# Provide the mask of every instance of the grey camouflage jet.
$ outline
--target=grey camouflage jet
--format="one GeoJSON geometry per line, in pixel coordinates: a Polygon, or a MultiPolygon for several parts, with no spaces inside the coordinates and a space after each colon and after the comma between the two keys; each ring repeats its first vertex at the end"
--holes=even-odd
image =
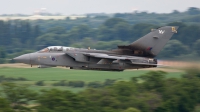
{"type": "Polygon", "coordinates": [[[173,35],[175,33],[177,33],[178,26],[165,26],[157,29],[151,29],[151,32],[135,41],[129,45],[118,46],[118,48],[113,50],[108,51],[106,50],[102,50],[78,48],[59,46],[52,46],[48,47],[36,52],[22,55],[17,57],[13,59],[17,62],[33,65],[40,65],[37,67],[42,68],[61,66],[70,67],[70,69],[92,70],[113,71],[122,71],[126,69],[134,69],[149,68],[156,67],[158,66],[156,57],[163,48],[165,45],[173,35]]]}

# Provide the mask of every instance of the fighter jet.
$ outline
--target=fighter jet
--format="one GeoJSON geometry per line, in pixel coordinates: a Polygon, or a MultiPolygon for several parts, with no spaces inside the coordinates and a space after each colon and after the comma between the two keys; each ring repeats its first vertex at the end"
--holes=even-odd
{"type": "Polygon", "coordinates": [[[87,48],[87,49],[82,48],[78,48],[59,46],[52,46],[48,47],[36,52],[22,55],[17,57],[13,59],[17,62],[33,65],[40,65],[37,67],[42,68],[61,66],[70,67],[70,69],[92,70],[113,71],[122,71],[126,69],[136,69],[158,67],[157,59],[155,58],[163,48],[165,45],[173,35],[175,33],[177,33],[178,26],[165,26],[157,29],[151,29],[151,32],[140,38],[134,42],[128,45],[120,45],[117,49],[109,50],[111,51],[103,50],[99,50],[87,48]]]}

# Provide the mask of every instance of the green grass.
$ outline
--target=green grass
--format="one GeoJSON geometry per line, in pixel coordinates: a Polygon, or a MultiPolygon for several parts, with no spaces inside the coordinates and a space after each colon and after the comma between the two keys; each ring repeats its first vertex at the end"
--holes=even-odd
{"type": "MultiPolygon", "coordinates": [[[[26,84],[30,85],[30,88],[34,90],[49,89],[55,88],[65,90],[70,90],[74,92],[77,92],[86,88],[75,88],[56,86],[55,86],[50,85],[61,80],[71,81],[76,80],[88,82],[95,81],[101,81],[101,82],[107,79],[127,80],[130,80],[130,78],[135,77],[137,77],[146,73],[150,71],[146,70],[129,70],[122,72],[116,72],[98,71],[78,70],[73,70],[58,68],[47,68],[43,69],[33,68],[0,68],[0,76],[3,75],[6,77],[12,77],[16,78],[21,77],[28,79],[30,81],[17,81],[14,83],[22,84],[26,84]],[[40,80],[44,80],[45,86],[35,86],[35,82],[40,81],[40,80]]],[[[170,72],[167,74],[167,78],[178,78],[184,73],[178,72],[170,72]]]]}
{"type": "MultiPolygon", "coordinates": [[[[106,79],[115,79],[124,80],[128,80],[132,77],[136,77],[146,73],[149,71],[145,70],[136,70],[120,72],[114,72],[100,71],[96,71],[78,70],[72,70],[57,68],[48,68],[44,69],[32,68],[0,68],[0,75],[3,75],[7,77],[13,77],[17,78],[18,77],[23,77],[29,80],[34,81],[44,80],[45,81],[52,81],[65,80],[69,81],[74,80],[79,80],[88,82],[89,81],[103,81],[106,79]]],[[[179,72],[171,72],[169,73],[168,73],[167,77],[181,77],[179,76],[183,73],[179,72]]]]}

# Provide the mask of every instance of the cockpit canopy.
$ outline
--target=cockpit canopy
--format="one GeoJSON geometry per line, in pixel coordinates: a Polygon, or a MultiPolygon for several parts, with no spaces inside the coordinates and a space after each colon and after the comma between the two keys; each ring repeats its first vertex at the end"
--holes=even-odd
{"type": "Polygon", "coordinates": [[[58,51],[65,51],[79,49],[77,48],[70,47],[58,46],[51,46],[46,48],[45,48],[39,51],[40,52],[45,52],[58,51]]]}

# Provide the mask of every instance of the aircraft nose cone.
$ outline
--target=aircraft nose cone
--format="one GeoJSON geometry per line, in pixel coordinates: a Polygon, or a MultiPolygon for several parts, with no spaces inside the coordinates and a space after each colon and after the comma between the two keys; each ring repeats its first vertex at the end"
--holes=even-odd
{"type": "Polygon", "coordinates": [[[16,61],[16,62],[29,64],[30,62],[30,54],[25,54],[14,58],[12,59],[16,61]]]}

